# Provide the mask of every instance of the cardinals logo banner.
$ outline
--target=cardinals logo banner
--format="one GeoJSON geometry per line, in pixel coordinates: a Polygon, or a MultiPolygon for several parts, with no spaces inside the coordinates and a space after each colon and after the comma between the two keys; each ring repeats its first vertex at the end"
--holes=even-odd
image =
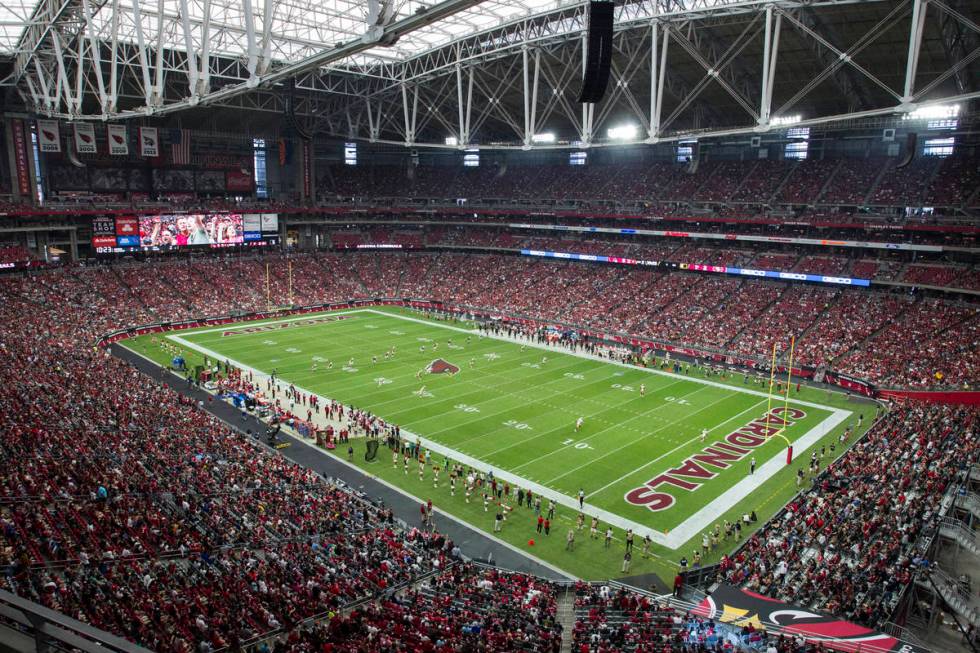
{"type": "Polygon", "coordinates": [[[927,653],[926,649],[902,641],[894,637],[835,617],[796,606],[723,583],[693,610],[694,614],[741,628],[750,624],[756,629],[803,637],[812,644],[820,643],[832,650],[854,653],[860,652],[867,653],[927,653]]]}
{"type": "Polygon", "coordinates": [[[107,131],[110,155],[119,156],[127,156],[129,153],[126,125],[107,125],[107,131]]]}
{"type": "Polygon", "coordinates": [[[74,123],[74,135],[76,151],[81,154],[93,154],[97,153],[97,148],[93,126],[89,123],[74,123]]]}
{"type": "Polygon", "coordinates": [[[139,127],[140,139],[140,155],[143,157],[151,158],[160,156],[159,145],[159,138],[157,128],[143,127],[139,127]]]}
{"type": "Polygon", "coordinates": [[[38,143],[40,152],[61,152],[60,131],[59,123],[57,121],[43,120],[37,120],[38,143]]]}

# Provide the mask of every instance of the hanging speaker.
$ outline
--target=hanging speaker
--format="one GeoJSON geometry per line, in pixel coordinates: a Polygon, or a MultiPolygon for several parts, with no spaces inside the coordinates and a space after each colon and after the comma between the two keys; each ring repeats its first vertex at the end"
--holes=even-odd
{"type": "Polygon", "coordinates": [[[904,155],[901,161],[896,164],[895,169],[900,169],[909,165],[913,160],[915,156],[917,147],[917,133],[908,133],[904,155]]]}
{"type": "Polygon", "coordinates": [[[579,103],[597,103],[604,97],[609,78],[612,52],[614,6],[613,2],[592,1],[589,5],[588,32],[587,36],[586,61],[581,91],[578,99],[579,103]]]}
{"type": "Polygon", "coordinates": [[[283,118],[286,129],[294,132],[303,140],[310,140],[312,135],[295,114],[295,106],[296,102],[295,91],[295,78],[290,78],[287,83],[287,89],[283,98],[284,104],[284,113],[283,118]]]}

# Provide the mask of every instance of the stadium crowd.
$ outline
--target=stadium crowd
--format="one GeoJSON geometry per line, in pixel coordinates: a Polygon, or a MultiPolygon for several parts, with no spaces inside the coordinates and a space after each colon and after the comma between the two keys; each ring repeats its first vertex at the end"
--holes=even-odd
{"type": "MultiPolygon", "coordinates": [[[[774,342],[785,356],[791,334],[797,338],[795,360],[802,365],[829,367],[882,385],[915,388],[972,386],[980,374],[980,313],[976,306],[944,299],[618,266],[605,266],[487,254],[444,252],[370,254],[353,252],[182,259],[144,264],[62,268],[32,277],[7,276],[0,281],[0,292],[32,302],[72,303],[90,314],[89,335],[138,324],[269,308],[271,304],[305,304],[387,296],[424,298],[551,321],[556,320],[599,331],[624,333],[661,341],[768,360],[774,342]]],[[[812,268],[830,265],[823,259],[777,254],[740,253],[755,265],[812,268]]],[[[711,255],[693,247],[685,253],[695,259],[711,255]]],[[[641,254],[656,256],[671,253],[649,249],[641,254]]],[[[619,249],[624,254],[636,254],[636,249],[619,249]]]]}
{"type": "MultiPolygon", "coordinates": [[[[0,386],[0,405],[19,407],[0,412],[2,470],[0,474],[0,587],[159,651],[232,649],[270,633],[284,633],[275,650],[345,651],[554,650],[562,636],[555,622],[555,588],[528,576],[502,574],[458,563],[454,543],[437,534],[396,523],[390,511],[256,446],[173,392],[146,382],[145,377],[92,345],[99,334],[135,324],[266,307],[264,272],[270,262],[272,293],[285,298],[290,290],[283,257],[184,260],[147,265],[65,268],[33,275],[0,277],[0,350],[5,360],[0,386]],[[305,621],[314,616],[335,616],[317,626],[305,621]]],[[[730,580],[789,599],[790,586],[808,603],[870,624],[880,620],[908,573],[908,545],[929,519],[958,462],[974,459],[978,445],[972,435],[975,413],[943,407],[900,406],[807,494],[726,564],[730,580]]],[[[658,317],[676,313],[696,322],[742,283],[687,275],[665,284],[666,274],[507,259],[497,256],[324,255],[291,256],[295,303],[409,292],[554,318],[569,311],[559,289],[573,287],[573,297],[622,293],[618,303],[604,299],[578,315],[605,308],[619,324],[674,335],[684,326],[658,317]],[[641,311],[641,299],[659,298],[652,308],[641,311]]],[[[581,651],[616,650],[620,641],[638,650],[706,650],[714,647],[710,625],[689,617],[671,617],[669,631],[661,609],[632,594],[597,599],[593,590],[580,587],[579,607],[587,609],[572,633],[581,651]],[[614,609],[628,616],[615,624],[608,618],[614,609]]],[[[952,315],[928,327],[922,337],[941,349],[941,335],[976,318],[952,315]]],[[[789,292],[795,307],[812,305],[811,290],[771,286],[771,298],[789,292]]],[[[875,354],[898,350],[908,345],[884,341],[875,354]]],[[[947,310],[937,303],[921,309],[930,315],[947,310]]],[[[804,650],[788,643],[780,651],[804,650]]]]}
{"type": "Polygon", "coordinates": [[[976,205],[978,164],[975,157],[961,155],[948,157],[922,157],[906,168],[896,168],[894,160],[885,157],[793,160],[704,160],[692,172],[686,164],[662,162],[597,163],[584,166],[555,165],[511,166],[488,163],[475,168],[459,166],[415,165],[410,167],[389,165],[367,166],[331,165],[318,178],[319,197],[334,199],[365,198],[458,198],[550,202],[605,203],[643,202],[686,203],[732,203],[741,207],[791,204],[893,207],[976,205]]]}
{"type": "Polygon", "coordinates": [[[872,430],[845,455],[813,480],[813,487],[792,501],[781,514],[748,540],[745,546],[720,563],[725,579],[753,591],[834,614],[874,628],[887,619],[918,564],[914,544],[921,533],[937,526],[940,505],[947,487],[971,464],[977,462],[980,445],[976,437],[977,410],[946,405],[910,403],[895,405],[872,430]]]}
{"type": "Polygon", "coordinates": [[[84,311],[64,302],[43,307],[6,297],[0,346],[7,363],[0,386],[0,404],[20,407],[0,414],[5,435],[0,447],[4,463],[0,481],[0,555],[4,588],[159,651],[186,651],[203,641],[215,648],[230,646],[408,582],[449,562],[453,544],[435,535],[396,526],[389,510],[369,504],[300,467],[248,444],[198,407],[165,388],[149,385],[141,374],[90,345],[84,311]]]}

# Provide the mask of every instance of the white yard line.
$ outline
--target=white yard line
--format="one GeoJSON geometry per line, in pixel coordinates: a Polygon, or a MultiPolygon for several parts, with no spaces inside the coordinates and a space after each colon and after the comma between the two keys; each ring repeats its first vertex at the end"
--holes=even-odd
{"type": "MultiPolygon", "coordinates": [[[[786,466],[777,455],[759,467],[754,474],[737,483],[664,535],[663,531],[639,524],[608,511],[586,503],[583,511],[623,530],[630,528],[639,536],[649,535],[654,542],[671,549],[676,549],[712,523],[718,515],[730,509],[786,466]]],[[[405,438],[415,438],[424,446],[432,451],[475,468],[493,472],[495,477],[516,486],[522,486],[575,511],[579,511],[577,498],[562,494],[533,480],[527,479],[406,430],[402,429],[405,438]]],[[[833,413],[793,443],[795,455],[799,455],[851,415],[851,411],[836,409],[792,398],[789,402],[833,413]]],[[[592,360],[675,379],[686,377],[647,368],[639,368],[584,352],[568,351],[514,338],[483,335],[485,337],[592,360]]],[[[167,338],[217,360],[227,360],[231,365],[250,372],[258,379],[270,377],[267,373],[229,358],[207,348],[188,341],[180,336],[167,334],[167,338]]],[[[469,330],[372,309],[360,309],[343,313],[366,312],[464,333],[473,334],[469,330]]],[[[769,394],[701,379],[689,378],[692,382],[769,399],[769,394]]],[[[325,403],[331,400],[299,386],[294,386],[301,392],[315,395],[325,403]]],[[[231,329],[230,325],[210,332],[231,329]]]]}
{"type": "MultiPolygon", "coordinates": [[[[593,497],[601,492],[665,458],[700,438],[700,433],[699,435],[667,452],[643,465],[625,474],[619,478],[596,490],[589,493],[589,497],[593,497]]],[[[710,433],[762,405],[765,401],[760,401],[749,408],[736,415],[731,417],[708,431],[710,433]]]]}
{"type": "MultiPolygon", "coordinates": [[[[608,427],[603,428],[589,436],[580,439],[576,439],[576,443],[589,441],[608,431],[619,428],[624,424],[633,420],[642,419],[642,416],[637,416],[618,424],[614,424],[608,427]]],[[[549,452],[513,468],[515,470],[532,464],[557,453],[565,451],[568,447],[563,447],[549,452]]],[[[596,461],[606,457],[613,452],[608,452],[578,467],[574,468],[576,470],[592,464],[596,461]]],[[[667,424],[643,436],[645,438],[668,428],[673,424],[667,424]]],[[[679,396],[682,397],[688,397],[698,392],[705,390],[707,388],[698,388],[679,396]]],[[[665,407],[672,406],[667,402],[660,406],[650,410],[652,412],[665,407]]],[[[567,472],[552,480],[566,476],[571,472],[567,472]]],[[[638,440],[631,440],[630,444],[635,444],[638,440]]],[[[717,401],[722,401],[729,396],[725,396],[717,401]]],[[[695,414],[704,408],[691,414],[695,414]]],[[[713,402],[710,406],[718,402],[713,402]]]]}
{"type": "MultiPolygon", "coordinates": [[[[483,334],[483,337],[524,345],[542,350],[601,362],[622,367],[632,371],[643,372],[673,379],[684,379],[692,382],[756,396],[768,399],[770,395],[764,392],[694,377],[685,376],[650,368],[639,367],[586,352],[558,348],[519,338],[513,338],[508,336],[483,334]]],[[[473,334],[473,330],[469,330],[420,319],[372,309],[360,309],[363,311],[391,317],[397,319],[429,325],[435,327],[473,334]]],[[[825,410],[834,410],[829,407],[798,399],[790,398],[788,403],[825,410]]]]}
{"type": "MultiPolygon", "coordinates": [[[[576,439],[576,442],[585,442],[605,432],[614,428],[622,428],[622,425],[634,420],[641,419],[645,419],[656,420],[650,413],[663,407],[672,405],[666,402],[662,406],[656,407],[645,413],[640,414],[634,413],[632,417],[604,428],[588,437],[580,439],[576,439]]],[[[535,436],[515,443],[512,443],[488,453],[487,456],[491,456],[511,448],[522,445],[539,438],[553,434],[559,429],[551,429],[535,436]]],[[[608,406],[606,410],[620,410],[622,407],[638,398],[638,396],[630,398],[618,405],[608,406]]],[[[538,458],[521,465],[521,467],[563,450],[564,449],[560,449],[544,454],[538,458]]],[[[561,410],[577,417],[582,415],[581,411],[576,412],[572,412],[565,408],[558,408],[561,410]]],[[[675,385],[675,382],[657,390],[660,391],[675,385]]],[[[681,396],[688,396],[698,391],[696,390],[681,396]]],[[[597,383],[600,381],[595,381],[591,383],[597,383]]]]}
{"type": "MultiPolygon", "coordinates": [[[[626,448],[634,445],[653,434],[658,433],[668,428],[673,425],[666,425],[655,430],[640,438],[632,440],[628,443],[617,448],[609,451],[587,463],[574,468],[550,480],[549,483],[564,477],[570,474],[618,452],[626,448]]],[[[718,404],[719,403],[728,399],[731,395],[727,395],[681,418],[686,419],[718,404]]],[[[655,460],[631,472],[635,473],[655,462],[655,460]]],[[[590,492],[590,496],[594,496],[598,491],[590,492]]],[[[687,443],[693,442],[693,439],[687,443]]],[[[672,452],[678,450],[675,448],[672,452]]],[[[711,430],[715,430],[716,427],[711,430]]]]}

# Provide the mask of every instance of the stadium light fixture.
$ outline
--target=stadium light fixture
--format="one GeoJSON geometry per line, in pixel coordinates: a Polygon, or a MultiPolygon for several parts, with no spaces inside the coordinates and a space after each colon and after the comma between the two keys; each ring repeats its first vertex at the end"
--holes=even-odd
{"type": "Polygon", "coordinates": [[[458,144],[458,138],[454,136],[450,136],[445,138],[445,145],[450,146],[457,146],[458,144]]]}
{"type": "Polygon", "coordinates": [[[556,140],[556,135],[551,132],[545,132],[547,133],[534,134],[531,140],[535,143],[554,143],[556,140]]]}
{"type": "Polygon", "coordinates": [[[908,120],[938,119],[945,118],[953,118],[957,117],[960,110],[960,104],[954,104],[946,105],[942,104],[937,104],[933,105],[928,105],[919,107],[912,111],[903,115],[903,119],[908,120]]]}
{"type": "Polygon", "coordinates": [[[609,128],[607,134],[610,139],[617,140],[632,140],[636,138],[638,133],[638,129],[636,125],[630,124],[609,128]]]}
{"type": "Polygon", "coordinates": [[[801,122],[802,118],[800,114],[788,116],[779,116],[772,118],[771,125],[775,126],[779,126],[795,124],[801,122]]]}

